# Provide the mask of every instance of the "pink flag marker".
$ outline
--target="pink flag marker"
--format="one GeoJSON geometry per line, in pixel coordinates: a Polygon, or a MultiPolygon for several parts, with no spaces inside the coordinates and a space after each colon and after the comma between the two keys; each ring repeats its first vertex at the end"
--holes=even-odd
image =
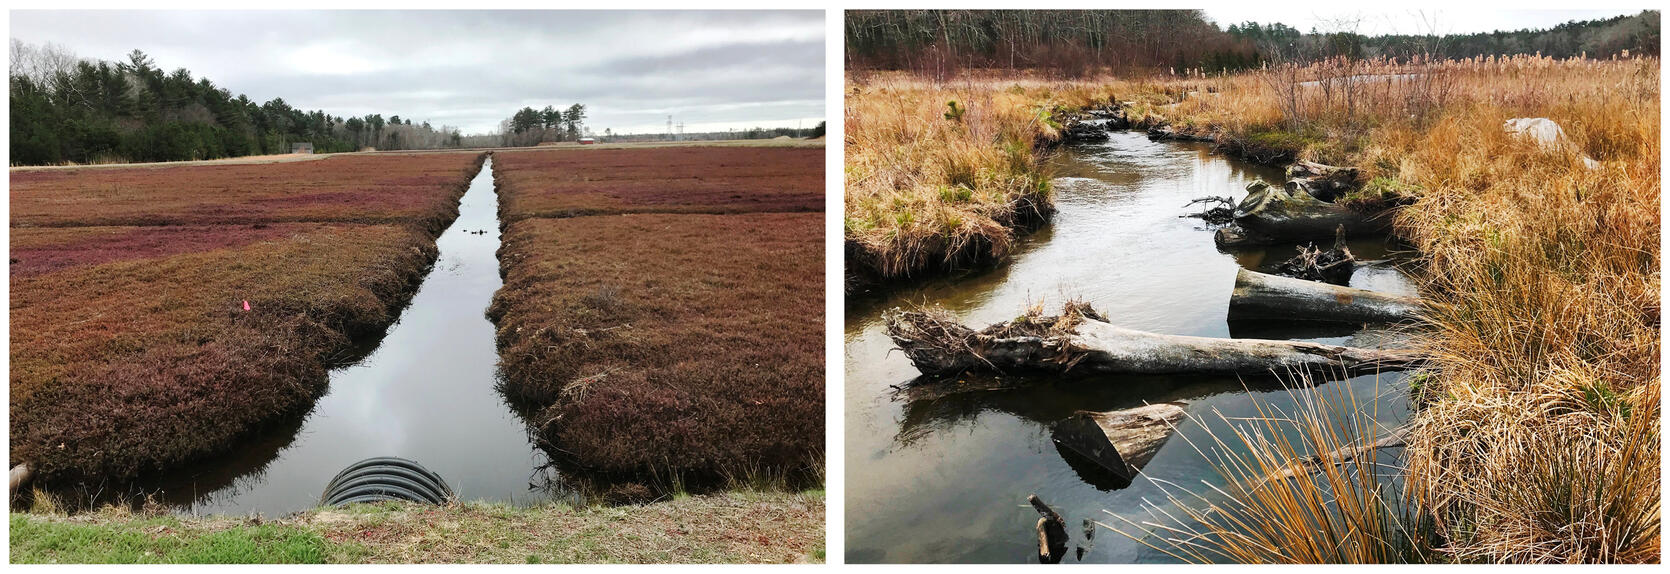
{"type": "Polygon", "coordinates": [[[247,312],[248,311],[250,311],[250,306],[247,300],[243,300],[243,310],[247,312]]]}

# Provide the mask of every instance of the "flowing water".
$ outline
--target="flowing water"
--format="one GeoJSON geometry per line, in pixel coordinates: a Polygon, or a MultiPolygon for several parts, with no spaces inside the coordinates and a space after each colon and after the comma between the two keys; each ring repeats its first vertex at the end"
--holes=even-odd
{"type": "Polygon", "coordinates": [[[241,514],[255,512],[272,516],[316,506],[327,482],[346,465],[374,456],[397,456],[415,460],[442,476],[461,499],[524,502],[546,498],[545,457],[531,442],[524,424],[495,389],[498,357],[494,342],[495,327],[483,314],[502,283],[495,251],[500,245],[497,198],[489,158],[462,198],[459,218],[436,240],[440,255],[406,309],[371,353],[357,363],[331,371],[328,390],[306,417],[241,446],[238,453],[174,473],[147,490],[150,494],[184,512],[241,514]]]}
{"type": "MultiPolygon", "coordinates": [[[[1057,213],[1052,224],[1023,238],[1008,263],[991,270],[908,285],[882,296],[849,300],[846,321],[846,542],[848,562],[955,562],[1016,563],[1037,561],[1036,515],[1025,499],[1035,493],[1066,517],[1073,545],[1086,545],[1080,526],[1085,518],[1121,525],[1104,510],[1135,518],[1142,500],[1165,501],[1155,478],[1196,486],[1216,476],[1182,436],[1202,438],[1200,424],[1222,429],[1215,411],[1233,417],[1254,415],[1255,403],[1290,407],[1294,398],[1285,390],[1246,386],[1234,377],[1114,377],[1068,381],[1036,380],[1023,389],[953,393],[901,392],[919,373],[884,334],[880,314],[889,308],[937,303],[976,328],[1016,317],[1033,301],[1057,311],[1064,297],[1083,298],[1120,326],[1162,333],[1216,337],[1300,339],[1363,346],[1384,344],[1389,332],[1300,329],[1268,324],[1228,324],[1226,314],[1236,272],[1241,267],[1268,272],[1297,251],[1294,245],[1224,254],[1215,248],[1212,231],[1199,219],[1180,217],[1188,200],[1205,195],[1240,197],[1253,178],[1280,181],[1282,172],[1216,155],[1203,144],[1150,141],[1137,132],[1116,132],[1107,143],[1067,147],[1057,158],[1057,213]],[[1049,425],[1080,410],[1103,411],[1177,399],[1190,400],[1190,417],[1129,487],[1116,490],[1093,472],[1080,473],[1050,440],[1049,425]]],[[[1359,377],[1327,385],[1346,385],[1389,429],[1408,416],[1408,406],[1400,374],[1359,377]]],[[[1099,529],[1083,562],[1166,561],[1167,557],[1107,529],[1099,529]]],[[[1395,267],[1362,268],[1352,277],[1351,286],[1414,295],[1413,284],[1395,267]]],[[[1388,258],[1391,248],[1379,241],[1353,241],[1349,247],[1361,259],[1388,258]]]]}

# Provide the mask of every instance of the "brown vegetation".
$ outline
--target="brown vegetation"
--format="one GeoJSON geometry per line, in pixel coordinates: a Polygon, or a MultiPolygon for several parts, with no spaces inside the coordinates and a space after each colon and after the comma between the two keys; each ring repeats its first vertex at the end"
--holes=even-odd
{"type": "Polygon", "coordinates": [[[432,234],[456,215],[456,201],[480,164],[480,155],[428,155],[422,160],[357,157],[308,163],[337,166],[342,173],[371,173],[412,168],[422,175],[353,176],[341,185],[288,171],[285,164],[215,167],[54,172],[51,180],[33,179],[13,190],[14,217],[33,222],[52,221],[52,228],[24,227],[14,218],[11,290],[11,463],[27,461],[48,481],[83,478],[121,480],[227,450],[255,428],[303,411],[324,388],[326,367],[346,357],[350,344],[388,326],[436,254],[432,234]],[[286,196],[348,195],[369,180],[400,187],[395,191],[363,189],[365,197],[345,197],[319,222],[293,222],[314,211],[291,211],[252,223],[182,226],[102,226],[111,220],[176,221],[227,211],[214,201],[225,197],[230,205],[286,196]],[[385,225],[348,223],[363,206],[398,197],[385,225]],[[124,198],[103,209],[101,182],[126,182],[124,198]],[[141,211],[144,205],[159,205],[155,219],[141,211]]]}
{"type": "MultiPolygon", "coordinates": [[[[776,185],[789,175],[760,178],[752,174],[796,172],[787,189],[814,189],[822,179],[821,164],[797,165],[815,158],[756,148],[696,148],[634,151],[601,163],[582,161],[603,156],[598,152],[565,151],[517,154],[495,164],[508,222],[500,258],[506,280],[488,313],[498,323],[506,396],[529,411],[530,422],[554,458],[602,477],[657,481],[656,488],[674,487],[677,481],[707,482],[767,475],[803,482],[821,476],[823,433],[823,218],[820,214],[759,212],[743,214],[633,213],[552,219],[521,214],[531,206],[578,204],[605,197],[610,189],[644,190],[636,181],[617,180],[577,187],[559,183],[624,173],[685,175],[666,164],[701,174],[715,186],[751,198],[760,185],[776,185]]],[[[655,208],[627,192],[599,205],[630,213],[655,208]]],[[[821,205],[821,195],[811,191],[787,206],[799,209],[821,205]]],[[[669,212],[698,208],[714,196],[697,193],[691,205],[671,205],[669,212]]]]}

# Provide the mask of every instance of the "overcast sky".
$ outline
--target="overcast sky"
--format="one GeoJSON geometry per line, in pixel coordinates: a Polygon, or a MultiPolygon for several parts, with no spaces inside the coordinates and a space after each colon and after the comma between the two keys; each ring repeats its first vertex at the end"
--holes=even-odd
{"type": "Polygon", "coordinates": [[[1573,20],[1588,20],[1638,13],[1643,9],[1547,10],[1510,10],[1466,7],[1448,8],[1368,9],[1357,7],[1287,6],[1277,3],[1243,3],[1205,9],[1206,14],[1222,28],[1248,21],[1263,23],[1279,22],[1308,33],[1314,27],[1320,30],[1333,30],[1332,21],[1356,21],[1356,32],[1368,35],[1397,34],[1463,34],[1501,30],[1538,29],[1547,28],[1573,20]]]}
{"type": "Polygon", "coordinates": [[[378,113],[457,127],[467,133],[484,133],[522,107],[587,105],[587,125],[597,132],[663,132],[669,114],[689,132],[755,127],[811,127],[824,118],[824,12],[817,10],[769,12],[377,11],[331,12],[115,12],[11,11],[11,37],[31,44],[58,43],[82,57],[125,62],[128,51],[141,49],[166,71],[183,67],[233,92],[263,102],[280,96],[293,106],[347,117],[378,113]]]}

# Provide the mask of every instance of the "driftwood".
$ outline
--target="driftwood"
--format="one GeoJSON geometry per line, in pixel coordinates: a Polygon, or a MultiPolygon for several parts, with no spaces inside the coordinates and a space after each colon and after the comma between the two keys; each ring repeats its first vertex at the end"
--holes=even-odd
{"type": "Polygon", "coordinates": [[[1402,370],[1422,363],[1421,357],[1411,352],[1396,350],[1374,350],[1304,342],[1249,339],[1226,339],[1158,334],[1114,326],[1087,305],[1069,303],[1060,317],[1029,315],[977,331],[961,324],[942,311],[889,311],[885,316],[887,334],[923,374],[945,377],[966,372],[1119,374],[1128,375],[1197,374],[1278,375],[1293,373],[1354,375],[1387,370],[1402,370]]]}
{"type": "Polygon", "coordinates": [[[1066,126],[1062,133],[1062,140],[1070,142],[1105,141],[1109,139],[1109,132],[1118,129],[1125,129],[1129,127],[1129,122],[1122,108],[1112,106],[1105,109],[1092,109],[1080,114],[1073,114],[1061,119],[1066,126]]]}
{"type": "Polygon", "coordinates": [[[1139,472],[1153,457],[1172,434],[1176,424],[1185,419],[1187,402],[1177,401],[1145,405],[1141,407],[1105,412],[1081,412],[1052,425],[1051,436],[1056,444],[1088,460],[1115,477],[1117,488],[1129,486],[1139,472]]]}
{"type": "Polygon", "coordinates": [[[1277,270],[1281,275],[1308,281],[1320,281],[1340,285],[1347,285],[1356,268],[1356,259],[1347,247],[1337,244],[1335,248],[1324,251],[1311,243],[1300,247],[1296,256],[1278,265],[1277,270]]]}
{"type": "Polygon", "coordinates": [[[1066,555],[1068,535],[1066,531],[1064,518],[1040,499],[1037,495],[1033,494],[1028,496],[1028,502],[1041,516],[1036,525],[1036,529],[1038,536],[1038,557],[1041,564],[1056,564],[1062,561],[1066,555]]]}
{"type": "Polygon", "coordinates": [[[1383,213],[1367,213],[1345,206],[1320,200],[1301,189],[1288,190],[1257,180],[1247,186],[1248,195],[1237,205],[1233,218],[1235,224],[1218,230],[1214,238],[1218,246],[1223,247],[1305,241],[1333,238],[1341,228],[1345,236],[1352,237],[1387,233],[1390,229],[1390,218],[1383,213]]]}
{"type": "Polygon", "coordinates": [[[1322,281],[1342,285],[1348,284],[1350,279],[1356,268],[1357,262],[1346,241],[1343,227],[1337,229],[1333,248],[1326,251],[1317,248],[1313,242],[1300,247],[1296,256],[1278,265],[1277,270],[1280,275],[1314,281],[1322,281]]]}
{"type": "Polygon", "coordinates": [[[1359,169],[1352,167],[1339,167],[1300,160],[1289,166],[1285,172],[1289,179],[1285,186],[1290,193],[1300,189],[1322,201],[1333,202],[1346,193],[1358,187],[1359,169]]]}
{"type": "Polygon", "coordinates": [[[1182,206],[1186,208],[1198,204],[1202,206],[1200,212],[1187,214],[1181,217],[1192,217],[1201,219],[1211,224],[1221,225],[1231,222],[1233,218],[1235,202],[1232,197],[1218,196],[1204,196],[1190,201],[1182,206]]]}
{"type": "Polygon", "coordinates": [[[1321,470],[1324,464],[1336,466],[1353,462],[1356,458],[1380,449],[1406,446],[1410,425],[1403,425],[1372,442],[1345,446],[1322,455],[1312,455],[1295,460],[1284,467],[1264,477],[1259,484],[1294,478],[1302,474],[1309,474],[1321,470]]]}
{"type": "Polygon", "coordinates": [[[1366,290],[1267,274],[1242,269],[1238,272],[1229,307],[1229,319],[1234,320],[1259,319],[1346,323],[1396,323],[1416,320],[1420,304],[1417,299],[1366,290]]]}

